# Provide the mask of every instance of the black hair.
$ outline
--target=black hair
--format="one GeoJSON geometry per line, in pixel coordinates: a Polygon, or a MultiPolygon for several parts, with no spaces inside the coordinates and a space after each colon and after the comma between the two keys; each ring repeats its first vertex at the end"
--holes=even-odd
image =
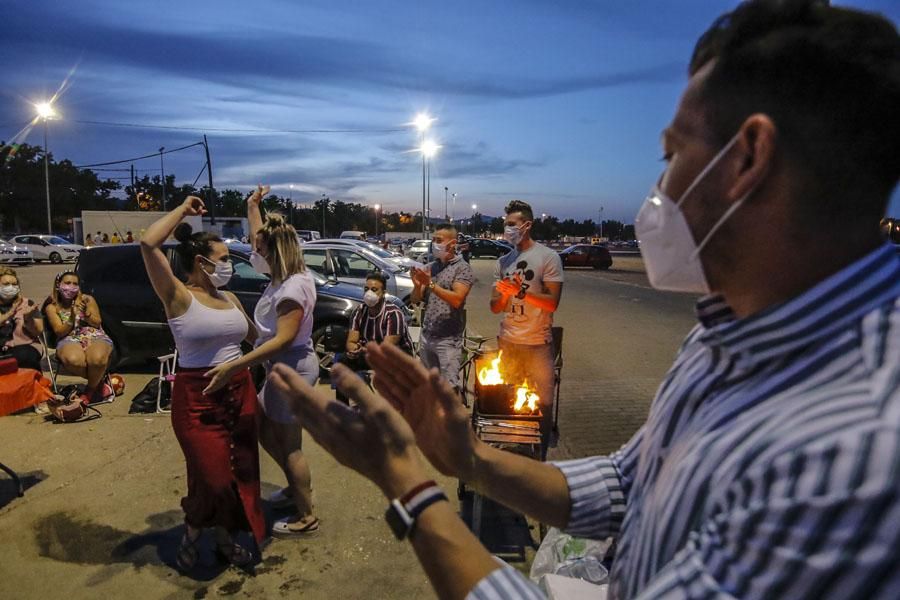
{"type": "Polygon", "coordinates": [[[505,208],[505,214],[509,214],[517,212],[522,214],[526,221],[533,221],[534,219],[533,211],[531,205],[521,200],[511,200],[505,208]]]}
{"type": "Polygon", "coordinates": [[[456,231],[456,227],[451,223],[442,223],[435,226],[435,231],[456,231]]]}
{"type": "Polygon", "coordinates": [[[749,0],[718,18],[697,42],[689,67],[690,76],[712,63],[699,95],[703,113],[718,144],[723,145],[736,133],[745,119],[755,113],[764,113],[776,124],[778,145],[792,167],[797,167],[798,218],[815,227],[878,222],[900,174],[900,38],[894,25],[881,16],[850,9],[829,6],[826,0],[749,0]]]}
{"type": "Polygon", "coordinates": [[[386,290],[387,284],[387,280],[383,273],[379,270],[373,270],[368,273],[366,277],[366,281],[375,280],[381,282],[383,290],[386,290]]]}
{"type": "Polygon", "coordinates": [[[199,255],[207,257],[212,253],[212,244],[223,240],[217,235],[209,232],[199,232],[193,233],[192,226],[188,223],[182,222],[175,228],[173,236],[179,243],[175,249],[177,255],[185,272],[190,273],[193,269],[193,262],[195,257],[199,255]]]}

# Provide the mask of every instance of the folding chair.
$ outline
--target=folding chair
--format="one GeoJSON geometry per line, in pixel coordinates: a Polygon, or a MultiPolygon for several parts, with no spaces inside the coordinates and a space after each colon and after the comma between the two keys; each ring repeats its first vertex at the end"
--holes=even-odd
{"type": "Polygon", "coordinates": [[[177,349],[175,352],[165,355],[157,357],[160,364],[159,373],[159,381],[156,405],[156,413],[159,414],[171,413],[171,390],[174,383],[177,360],[177,349]],[[170,392],[170,400],[169,407],[164,409],[162,406],[162,396],[164,383],[168,383],[170,392]]]}
{"type": "MultiPolygon", "coordinates": [[[[51,353],[46,328],[41,334],[40,339],[47,368],[50,374],[50,379],[54,394],[59,394],[58,378],[63,372],[64,365],[59,360],[55,350],[51,353]]],[[[108,399],[89,403],[93,406],[104,404],[111,403],[115,400],[115,394],[108,399]]],[[[112,388],[112,384],[108,372],[104,374],[102,381],[107,384],[112,388]]]]}

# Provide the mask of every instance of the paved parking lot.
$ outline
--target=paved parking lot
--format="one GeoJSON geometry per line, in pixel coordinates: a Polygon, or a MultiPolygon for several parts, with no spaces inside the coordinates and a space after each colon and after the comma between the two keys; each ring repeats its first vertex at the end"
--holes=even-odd
{"type": "MultiPolygon", "coordinates": [[[[104,409],[104,418],[84,424],[54,425],[28,413],[0,419],[0,460],[22,472],[29,487],[24,498],[14,499],[8,480],[0,477],[0,546],[5,550],[0,566],[0,598],[70,597],[201,598],[206,596],[344,598],[431,597],[430,589],[407,544],[397,544],[382,521],[384,502],[374,487],[337,464],[306,438],[305,442],[312,466],[317,510],[322,520],[322,532],[315,538],[299,541],[276,541],[269,545],[255,577],[209,565],[195,579],[181,576],[171,567],[182,521],[178,503],[185,487],[183,459],[166,416],[126,414],[130,399],[152,375],[152,370],[142,366],[125,368],[127,395],[104,409]]],[[[557,324],[565,328],[563,377],[560,414],[561,442],[550,456],[569,457],[614,450],[641,425],[654,392],[684,335],[693,324],[691,297],[650,290],[638,256],[615,257],[610,271],[568,270],[557,324]]],[[[482,336],[496,333],[500,318],[487,308],[494,261],[485,259],[472,262],[478,279],[468,302],[468,321],[482,336]]],[[[24,294],[38,301],[46,297],[59,266],[39,265],[19,270],[24,294]]],[[[266,456],[262,460],[263,491],[269,493],[284,482],[277,468],[266,456]]],[[[455,482],[439,478],[448,490],[455,482]]]]}

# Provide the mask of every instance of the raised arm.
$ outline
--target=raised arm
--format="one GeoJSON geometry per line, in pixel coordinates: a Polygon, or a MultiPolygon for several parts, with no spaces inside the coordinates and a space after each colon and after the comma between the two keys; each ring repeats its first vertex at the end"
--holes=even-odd
{"type": "Polygon", "coordinates": [[[141,240],[141,252],[153,289],[164,305],[167,315],[183,313],[176,304],[185,304],[185,309],[190,300],[188,291],[173,273],[170,263],[160,247],[169,238],[177,226],[185,217],[201,215],[206,212],[203,201],[195,196],[188,196],[181,205],[151,225],[144,234],[141,240]]]}
{"type": "Polygon", "coordinates": [[[247,201],[247,211],[250,233],[249,237],[252,249],[256,252],[256,235],[263,225],[260,204],[264,196],[268,194],[271,186],[259,184],[257,189],[252,192],[247,201]]]}

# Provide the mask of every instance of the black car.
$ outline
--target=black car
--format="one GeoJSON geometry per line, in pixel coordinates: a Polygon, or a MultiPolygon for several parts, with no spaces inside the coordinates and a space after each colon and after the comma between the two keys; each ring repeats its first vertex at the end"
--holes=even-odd
{"type": "MultiPolygon", "coordinates": [[[[95,297],[101,311],[104,328],[114,342],[113,364],[154,359],[174,350],[174,342],[167,323],[163,307],[152,288],[141,256],[139,244],[127,245],[101,246],[89,248],[82,252],[76,265],[83,291],[95,297]]],[[[363,291],[360,287],[329,280],[312,271],[316,282],[317,298],[314,313],[313,341],[319,354],[336,350],[346,336],[351,315],[362,300],[363,291]]],[[[249,263],[250,246],[241,244],[230,244],[229,251],[235,273],[226,288],[236,295],[251,318],[258,300],[270,280],[267,275],[258,274],[249,263]]],[[[169,259],[177,276],[185,278],[174,252],[175,243],[163,245],[163,251],[169,259]]],[[[390,300],[403,307],[399,300],[390,295],[390,300]]]]}
{"type": "Polygon", "coordinates": [[[511,249],[492,240],[483,238],[472,238],[469,243],[469,251],[472,258],[487,257],[498,258],[507,254],[511,249]]]}

